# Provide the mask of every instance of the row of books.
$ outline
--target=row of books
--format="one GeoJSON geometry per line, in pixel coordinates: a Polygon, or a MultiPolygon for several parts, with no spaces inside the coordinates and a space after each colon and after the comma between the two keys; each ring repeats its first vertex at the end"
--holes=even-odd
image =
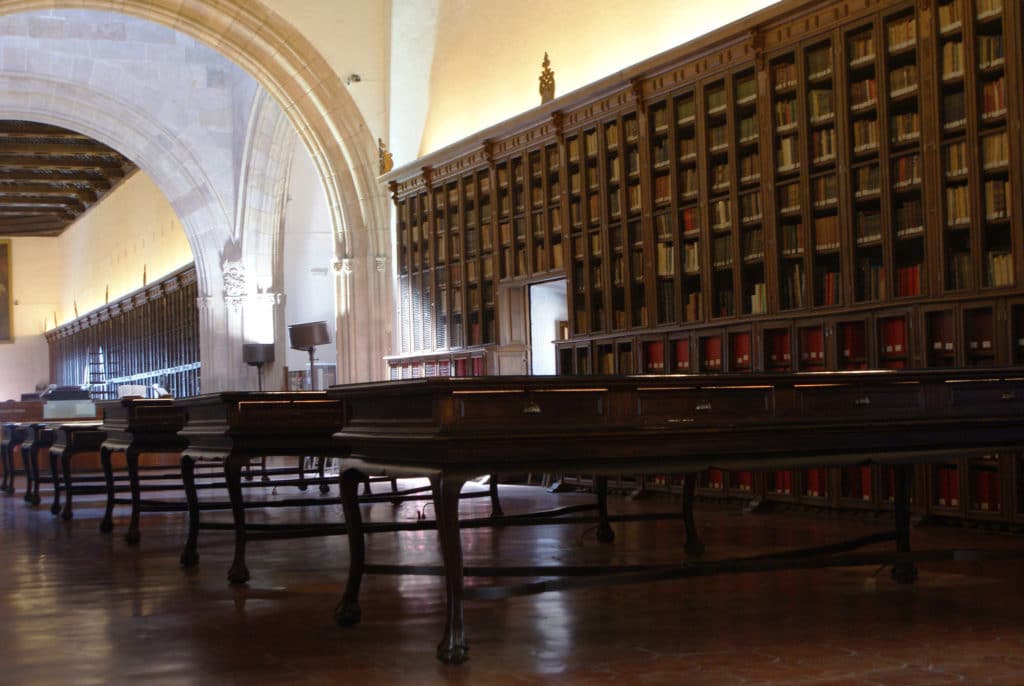
{"type": "Polygon", "coordinates": [[[834,114],[833,91],[830,89],[811,89],[808,93],[808,104],[810,116],[812,122],[819,121],[829,117],[834,114]]]}
{"type": "Polygon", "coordinates": [[[954,29],[962,24],[963,16],[963,0],[953,0],[953,1],[938,5],[938,10],[940,30],[945,31],[949,31],[954,29]]]}
{"type": "Polygon", "coordinates": [[[780,229],[782,252],[783,256],[797,256],[803,254],[803,223],[786,223],[781,224],[780,229]]]}
{"type": "Polygon", "coordinates": [[[923,230],[923,215],[921,203],[919,199],[915,198],[901,201],[894,210],[894,222],[897,238],[904,238],[919,235],[923,230]]]}
{"type": "Polygon", "coordinates": [[[973,284],[971,261],[971,256],[969,252],[952,252],[947,259],[948,269],[948,281],[946,285],[948,289],[957,290],[971,288],[973,284]]]}
{"type": "Polygon", "coordinates": [[[817,272],[816,286],[817,290],[816,297],[816,304],[822,306],[829,306],[841,304],[840,293],[840,272],[831,269],[823,268],[817,272]]]}
{"type": "Polygon", "coordinates": [[[823,175],[812,179],[812,195],[814,204],[817,208],[828,206],[837,202],[838,196],[838,184],[837,177],[833,174],[823,175]]]}
{"type": "Polygon", "coordinates": [[[694,274],[700,272],[700,246],[699,241],[692,241],[683,243],[684,255],[684,269],[687,274],[694,274]]]}
{"type": "Polygon", "coordinates": [[[1012,253],[1004,251],[988,251],[985,256],[987,284],[995,287],[1008,286],[1012,286],[1014,282],[1014,263],[1012,253]]]}
{"type": "Polygon", "coordinates": [[[767,312],[767,290],[763,281],[753,284],[750,296],[750,308],[749,312],[752,314],[761,314],[767,312]]]}
{"type": "Polygon", "coordinates": [[[875,53],[873,37],[871,33],[863,33],[851,37],[848,43],[848,50],[850,62],[856,64],[874,57],[875,53]]]}
{"type": "Polygon", "coordinates": [[[985,182],[984,187],[985,218],[989,220],[996,220],[1008,218],[1011,212],[1011,197],[1009,181],[1005,179],[990,179],[985,182]]]}
{"type": "Polygon", "coordinates": [[[782,282],[780,289],[781,305],[782,309],[802,308],[804,304],[805,280],[803,265],[799,262],[792,262],[783,266],[782,282]]]}
{"type": "Polygon", "coordinates": [[[759,220],[762,216],[762,211],[760,199],[760,192],[757,191],[749,193],[745,193],[739,197],[741,222],[748,223],[759,220]]]}
{"type": "Polygon", "coordinates": [[[773,79],[773,83],[776,90],[780,90],[792,87],[796,85],[797,75],[797,68],[795,63],[789,62],[780,62],[773,65],[772,69],[773,79]]]}
{"type": "Polygon", "coordinates": [[[787,171],[796,168],[799,164],[799,157],[798,138],[795,136],[785,136],[779,139],[779,146],[777,154],[777,166],[780,171],[787,171]]]}
{"type": "Polygon", "coordinates": [[[886,356],[904,356],[908,353],[907,336],[907,323],[904,317],[890,317],[879,321],[879,331],[880,339],[879,344],[882,354],[886,356]]]}
{"type": "Polygon", "coordinates": [[[764,253],[763,230],[759,227],[742,232],[742,255],[745,260],[755,260],[759,258],[763,258],[764,253]]]}
{"type": "Polygon", "coordinates": [[[776,128],[782,128],[796,124],[798,114],[797,101],[795,97],[791,97],[776,101],[774,109],[776,128]]]}
{"type": "Polygon", "coordinates": [[[891,125],[890,136],[893,143],[900,143],[915,140],[920,137],[920,130],[921,126],[919,113],[915,111],[896,114],[891,119],[891,125]]]}
{"type": "Polygon", "coordinates": [[[1001,34],[990,35],[988,34],[982,34],[978,36],[977,60],[980,67],[985,68],[1001,63],[1004,58],[1004,51],[1003,38],[1001,34]]]}
{"type": "Polygon", "coordinates": [[[831,48],[827,46],[809,50],[807,53],[807,67],[808,75],[812,78],[821,78],[831,73],[832,69],[832,55],[831,48]]]}
{"type": "Polygon", "coordinates": [[[934,479],[935,491],[933,495],[935,505],[942,507],[960,507],[960,484],[958,467],[954,465],[941,464],[934,467],[934,479]]]}
{"type": "Polygon", "coordinates": [[[910,266],[904,267],[900,267],[896,269],[896,295],[902,298],[906,298],[918,295],[921,295],[921,264],[911,264],[910,266]]]}
{"type": "Polygon", "coordinates": [[[876,119],[858,119],[853,121],[853,139],[854,151],[860,152],[878,147],[878,123],[876,119]]]}
{"type": "Polygon", "coordinates": [[[943,94],[943,106],[942,110],[943,118],[943,127],[948,130],[964,126],[966,122],[966,115],[964,91],[959,90],[943,94]]]}
{"type": "Polygon", "coordinates": [[[871,164],[865,166],[857,167],[856,172],[855,185],[857,197],[863,197],[880,193],[880,174],[878,164],[871,164]]]}
{"type": "Polygon", "coordinates": [[[824,252],[838,249],[840,244],[839,224],[837,215],[827,215],[814,218],[814,243],[816,252],[824,252]]]}
{"type": "Polygon", "coordinates": [[[1006,131],[1001,131],[994,134],[981,137],[982,149],[982,164],[985,169],[991,169],[1005,166],[1008,162],[1009,156],[1008,140],[1006,131]]]}
{"type": "Polygon", "coordinates": [[[914,154],[906,155],[894,159],[892,163],[893,177],[893,183],[896,188],[905,187],[911,185],[919,184],[921,179],[921,159],[919,154],[915,153],[914,154]]]}
{"type": "Polygon", "coordinates": [[[819,129],[812,132],[812,157],[815,162],[819,162],[834,158],[836,154],[836,141],[835,130],[832,126],[824,129],[819,129]]]}
{"type": "Polygon", "coordinates": [[[869,106],[877,100],[876,82],[874,78],[867,78],[850,83],[850,100],[851,108],[857,109],[869,106]]]}
{"type": "Polygon", "coordinates": [[[998,468],[994,469],[979,468],[972,470],[971,475],[972,486],[971,491],[971,508],[976,510],[990,512],[999,512],[1001,508],[1001,488],[1002,482],[998,468]]]}
{"type": "Polygon", "coordinates": [[[842,482],[841,497],[869,501],[872,497],[872,473],[870,465],[849,465],[842,468],[842,482]]]}
{"type": "Polygon", "coordinates": [[[969,189],[966,184],[954,184],[946,187],[946,221],[948,225],[955,225],[968,223],[970,220],[970,210],[969,189]]]}
{"type": "Polygon", "coordinates": [[[949,80],[963,76],[964,70],[963,43],[959,40],[952,40],[942,43],[942,55],[941,59],[942,69],[942,79],[949,80]]]}
{"type": "Polygon", "coordinates": [[[713,266],[717,268],[722,268],[731,266],[733,261],[732,250],[732,234],[723,234],[721,235],[716,235],[713,240],[712,261],[713,266]]]}
{"type": "Polygon", "coordinates": [[[984,82],[982,86],[982,118],[994,118],[1005,114],[1006,108],[1006,99],[1005,76],[1000,76],[997,80],[984,82]]]}
{"type": "Polygon", "coordinates": [[[889,79],[890,95],[894,97],[900,95],[910,92],[916,89],[918,84],[918,72],[916,64],[908,64],[890,70],[889,75],[889,79]]]}
{"type": "Polygon", "coordinates": [[[720,229],[729,227],[731,223],[731,205],[728,199],[720,199],[712,202],[710,210],[711,214],[710,219],[713,229],[720,229]]]}
{"type": "Polygon", "coordinates": [[[859,260],[856,268],[858,277],[858,301],[872,301],[886,298],[885,269],[884,265],[869,258],[859,260]]]}
{"type": "Polygon", "coordinates": [[[887,27],[889,49],[892,50],[916,42],[916,21],[914,16],[909,16],[889,23],[887,27]]]}
{"type": "Polygon", "coordinates": [[[881,239],[881,214],[879,210],[871,208],[858,211],[855,218],[855,235],[857,244],[860,245],[877,241],[881,239]]]}

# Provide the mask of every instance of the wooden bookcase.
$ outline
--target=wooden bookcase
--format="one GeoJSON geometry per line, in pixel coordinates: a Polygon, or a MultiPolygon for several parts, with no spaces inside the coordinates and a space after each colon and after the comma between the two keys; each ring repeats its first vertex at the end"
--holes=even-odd
{"type": "MultiPolygon", "coordinates": [[[[627,70],[629,80],[611,77],[430,156],[389,176],[396,204],[398,354],[387,363],[400,371],[436,357],[472,352],[487,366],[510,341],[495,294],[502,285],[566,278],[570,338],[557,344],[558,371],[567,374],[745,373],[1024,365],[1024,224],[1011,199],[1024,194],[1023,115],[1024,7],[1000,0],[902,0],[811,2],[790,0],[627,70]]],[[[1021,456],[996,455],[923,467],[915,482],[916,507],[939,514],[1016,523],[1024,518],[1021,456]]],[[[890,469],[857,467],[753,475],[710,472],[702,477],[701,493],[767,497],[804,504],[888,508],[892,488],[890,469]]],[[[675,489],[679,482],[668,475],[644,486],[675,489]]]]}

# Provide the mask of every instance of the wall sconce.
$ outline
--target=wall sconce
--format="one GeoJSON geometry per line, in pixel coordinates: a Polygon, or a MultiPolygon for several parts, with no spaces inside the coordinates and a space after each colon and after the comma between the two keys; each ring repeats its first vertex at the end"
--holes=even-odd
{"type": "Polygon", "coordinates": [[[275,358],[274,351],[274,344],[270,343],[247,343],[243,345],[243,359],[245,363],[257,367],[258,379],[258,390],[262,392],[262,370],[263,364],[273,362],[275,358]]]}
{"type": "Polygon", "coordinates": [[[317,390],[317,386],[314,365],[314,350],[315,346],[326,344],[331,342],[326,321],[289,325],[290,348],[297,350],[307,350],[309,357],[309,363],[311,386],[311,390],[317,390]]]}

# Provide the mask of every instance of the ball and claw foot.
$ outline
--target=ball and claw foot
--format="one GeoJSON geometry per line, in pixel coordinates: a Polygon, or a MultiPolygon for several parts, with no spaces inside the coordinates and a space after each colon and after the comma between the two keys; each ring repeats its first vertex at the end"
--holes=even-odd
{"type": "Polygon", "coordinates": [[[113,529],[113,523],[110,519],[106,519],[102,520],[99,528],[100,532],[105,533],[110,533],[113,529]]]}
{"type": "Polygon", "coordinates": [[[691,556],[695,557],[700,556],[705,552],[705,546],[702,541],[687,541],[684,547],[684,550],[687,556],[691,556]]]}
{"type": "Polygon", "coordinates": [[[910,584],[915,582],[919,576],[916,567],[911,564],[897,564],[892,568],[891,577],[894,582],[901,584],[910,584]]]}
{"type": "Polygon", "coordinates": [[[613,530],[609,525],[605,524],[599,526],[596,533],[597,540],[604,543],[609,543],[614,541],[615,535],[613,530]]]}
{"type": "Polygon", "coordinates": [[[246,583],[250,578],[249,571],[244,563],[234,563],[231,567],[228,573],[228,579],[231,584],[236,585],[246,583]]]}
{"type": "Polygon", "coordinates": [[[330,491],[330,487],[327,483],[323,483],[319,485],[319,490],[321,494],[328,494],[330,491]]]}
{"type": "Polygon", "coordinates": [[[129,545],[137,545],[140,541],[140,532],[137,530],[129,529],[125,534],[124,539],[125,543],[129,545]]]}
{"type": "Polygon", "coordinates": [[[197,550],[187,548],[181,553],[180,560],[181,567],[190,568],[197,566],[199,562],[199,555],[197,550]]]}
{"type": "Polygon", "coordinates": [[[73,511],[66,509],[62,511],[61,516],[62,520],[69,521],[73,519],[73,511]]]}
{"type": "Polygon", "coordinates": [[[437,659],[443,663],[447,664],[456,665],[461,664],[467,660],[469,656],[468,654],[469,648],[467,644],[450,644],[446,639],[438,645],[436,653],[437,659]]]}
{"type": "Polygon", "coordinates": [[[336,624],[340,626],[353,626],[357,624],[361,621],[361,609],[357,602],[353,602],[343,599],[335,606],[333,617],[336,624]]]}

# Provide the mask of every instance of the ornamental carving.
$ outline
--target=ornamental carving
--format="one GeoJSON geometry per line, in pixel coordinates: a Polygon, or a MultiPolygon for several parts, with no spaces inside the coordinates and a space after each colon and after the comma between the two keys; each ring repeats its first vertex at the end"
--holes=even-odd
{"type": "Polygon", "coordinates": [[[539,90],[542,105],[554,99],[555,87],[554,71],[550,67],[550,62],[547,51],[545,52],[542,64],[543,69],[539,77],[539,90]]]}

